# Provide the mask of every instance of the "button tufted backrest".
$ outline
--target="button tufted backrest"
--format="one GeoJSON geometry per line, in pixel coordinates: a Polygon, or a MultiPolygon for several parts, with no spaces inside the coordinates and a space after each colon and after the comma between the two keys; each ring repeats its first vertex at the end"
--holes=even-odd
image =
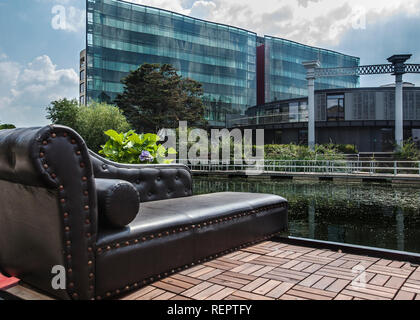
{"type": "Polygon", "coordinates": [[[155,201],[160,200],[191,196],[192,194],[192,179],[190,170],[187,166],[175,164],[173,165],[132,165],[120,164],[109,161],[90,151],[91,160],[93,167],[95,178],[119,179],[131,182],[135,187],[139,193],[141,202],[155,201]]]}

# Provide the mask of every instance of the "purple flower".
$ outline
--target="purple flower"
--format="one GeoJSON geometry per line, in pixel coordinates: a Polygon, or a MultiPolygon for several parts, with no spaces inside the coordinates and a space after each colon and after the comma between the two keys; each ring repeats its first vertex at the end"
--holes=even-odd
{"type": "Polygon", "coordinates": [[[149,151],[142,151],[139,157],[139,158],[141,162],[148,161],[153,161],[154,158],[151,155],[149,151]]]}

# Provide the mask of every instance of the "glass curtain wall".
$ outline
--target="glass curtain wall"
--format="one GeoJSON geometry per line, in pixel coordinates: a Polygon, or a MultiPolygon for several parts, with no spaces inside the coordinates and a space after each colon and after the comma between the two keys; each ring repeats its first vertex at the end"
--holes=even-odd
{"type": "Polygon", "coordinates": [[[120,80],[143,63],[151,63],[170,64],[177,68],[182,76],[191,78],[203,84],[205,103],[208,107],[207,117],[212,125],[224,125],[226,114],[243,114],[247,108],[256,104],[256,34],[245,30],[192,18],[168,11],[116,0],[87,0],[87,71],[88,99],[111,102],[124,90],[120,80]]]}
{"type": "MultiPolygon", "coordinates": [[[[307,88],[306,71],[302,64],[303,61],[320,60],[322,68],[343,67],[355,67],[360,65],[360,58],[350,56],[327,50],[308,46],[288,40],[265,36],[265,97],[266,103],[276,101],[303,97],[307,97],[307,88]]],[[[359,76],[345,76],[343,77],[336,77],[320,78],[316,80],[315,89],[319,90],[339,88],[355,88],[359,87],[359,76]]]]}

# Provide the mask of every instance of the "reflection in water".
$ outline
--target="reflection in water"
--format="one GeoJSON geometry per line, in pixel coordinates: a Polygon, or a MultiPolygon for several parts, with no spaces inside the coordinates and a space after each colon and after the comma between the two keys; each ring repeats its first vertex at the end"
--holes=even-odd
{"type": "Polygon", "coordinates": [[[275,181],[254,179],[255,180],[237,179],[209,178],[194,177],[194,194],[200,194],[227,191],[277,194],[288,199],[290,205],[289,216],[289,229],[292,236],[370,246],[405,251],[420,252],[420,188],[415,186],[395,186],[369,183],[359,184],[351,184],[327,182],[300,182],[279,180],[275,181]]]}

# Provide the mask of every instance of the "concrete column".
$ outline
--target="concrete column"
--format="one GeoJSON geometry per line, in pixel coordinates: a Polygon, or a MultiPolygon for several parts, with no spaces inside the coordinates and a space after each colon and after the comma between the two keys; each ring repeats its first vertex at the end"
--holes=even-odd
{"type": "Polygon", "coordinates": [[[396,78],[395,99],[395,141],[397,149],[403,147],[403,96],[403,74],[406,74],[405,67],[405,62],[411,58],[412,54],[397,54],[399,55],[394,55],[387,59],[391,63],[393,64],[394,70],[393,74],[396,78]]]}
{"type": "Polygon", "coordinates": [[[312,150],[314,150],[316,141],[315,132],[315,78],[316,80],[315,70],[320,67],[320,61],[310,61],[306,62],[302,62],[307,71],[308,89],[308,147],[312,150]]]}
{"type": "Polygon", "coordinates": [[[403,85],[402,74],[398,74],[394,77],[396,77],[395,101],[395,140],[396,144],[400,149],[403,145],[403,85]]]}
{"type": "Polygon", "coordinates": [[[308,145],[311,150],[314,150],[316,141],[315,134],[315,93],[314,95],[315,87],[315,79],[308,79],[308,145]]]}

